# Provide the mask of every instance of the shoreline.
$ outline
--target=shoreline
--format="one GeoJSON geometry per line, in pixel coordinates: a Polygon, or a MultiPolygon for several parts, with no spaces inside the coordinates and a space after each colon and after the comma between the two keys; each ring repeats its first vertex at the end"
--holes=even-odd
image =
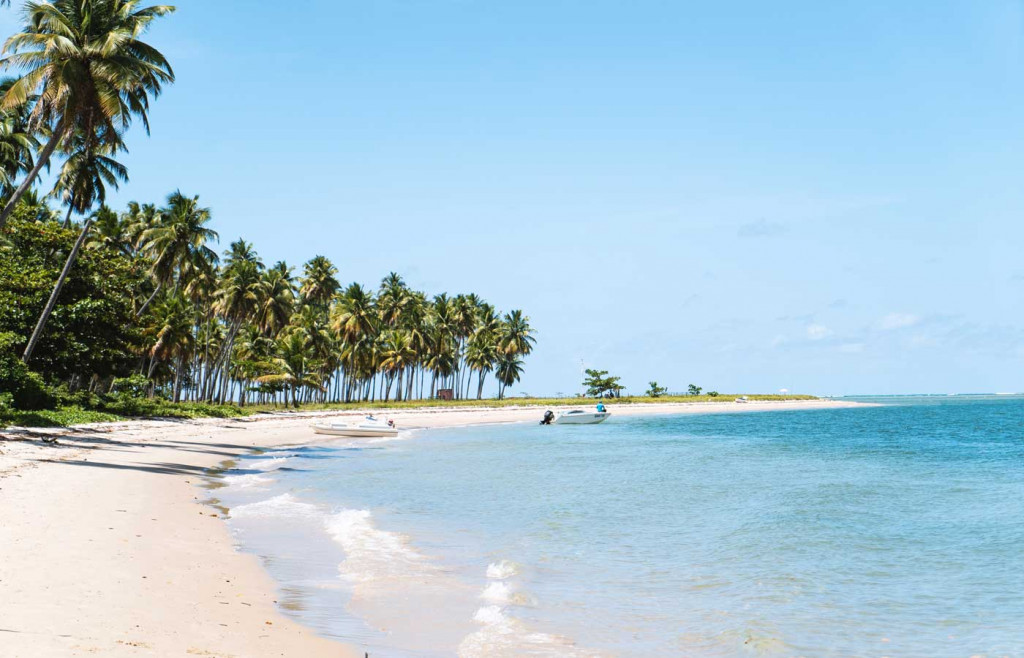
{"type": "MultiPolygon", "coordinates": [[[[189,421],[141,420],[48,430],[0,429],[0,498],[0,632],[7,655],[31,657],[56,655],[363,656],[358,648],[324,638],[285,615],[276,605],[278,587],[255,555],[241,554],[222,516],[207,503],[207,492],[200,488],[213,470],[225,462],[259,450],[323,442],[308,430],[314,419],[362,416],[363,411],[312,412],[189,421]]],[[[366,410],[395,419],[401,429],[426,429],[483,424],[538,421],[541,410],[531,407],[366,410]]],[[[615,415],[733,413],[866,407],[861,403],[833,400],[731,403],[679,403],[609,406],[615,415]]]]}

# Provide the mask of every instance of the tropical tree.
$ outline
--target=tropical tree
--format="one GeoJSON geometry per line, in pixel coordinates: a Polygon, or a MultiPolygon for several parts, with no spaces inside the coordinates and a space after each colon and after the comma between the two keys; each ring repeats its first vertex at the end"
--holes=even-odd
{"type": "Polygon", "coordinates": [[[396,401],[402,401],[403,376],[407,369],[415,363],[416,355],[408,332],[393,329],[388,331],[382,336],[381,367],[388,375],[385,397],[385,401],[390,399],[391,386],[397,375],[396,401]]]}
{"type": "Polygon", "coordinates": [[[518,356],[510,354],[504,354],[500,356],[495,373],[499,384],[499,399],[504,399],[505,389],[519,381],[523,371],[523,361],[518,356]]]}
{"type": "Polygon", "coordinates": [[[649,384],[649,388],[646,394],[649,397],[656,398],[664,396],[667,392],[669,390],[665,387],[660,387],[656,381],[650,381],[649,384]]]}
{"type": "Polygon", "coordinates": [[[607,370],[585,369],[586,377],[583,384],[587,389],[587,395],[593,397],[619,397],[621,392],[625,387],[619,384],[621,377],[610,376],[607,370]]]}
{"type": "MultiPolygon", "coordinates": [[[[29,99],[26,103],[5,109],[0,109],[0,195],[6,197],[14,191],[14,184],[18,176],[30,172],[34,165],[34,154],[40,145],[37,136],[29,127],[29,114],[34,99],[29,99]]],[[[4,95],[16,81],[12,77],[0,81],[0,98],[4,95]]]]}
{"type": "Polygon", "coordinates": [[[75,134],[84,135],[87,152],[103,147],[113,153],[123,145],[122,136],[137,116],[148,133],[150,96],[158,97],[164,84],[173,82],[174,75],[170,65],[160,52],[139,38],[156,18],[174,12],[174,7],[159,5],[141,8],[137,0],[54,0],[26,2],[25,11],[26,25],[6,41],[0,66],[18,69],[23,73],[0,98],[0,110],[9,110],[23,106],[36,96],[30,116],[32,128],[38,132],[49,131],[49,137],[28,173],[0,211],[1,230],[19,200],[32,185],[59,145],[70,146],[75,134]]]}
{"type": "Polygon", "coordinates": [[[68,156],[62,167],[53,191],[53,195],[59,195],[68,208],[64,223],[64,227],[69,227],[72,213],[84,214],[97,203],[102,205],[105,201],[107,185],[119,189],[119,183],[128,181],[127,168],[112,157],[116,152],[115,148],[102,145],[93,146],[83,134],[75,134],[75,148],[68,156]]]}
{"type": "Polygon", "coordinates": [[[255,321],[260,329],[266,336],[274,336],[288,323],[294,309],[295,297],[295,288],[290,269],[285,262],[278,262],[263,274],[263,295],[256,314],[255,321]]]}
{"type": "Polygon", "coordinates": [[[478,331],[470,340],[467,347],[465,361],[471,372],[475,371],[478,375],[477,400],[481,399],[486,375],[492,370],[495,364],[499,359],[499,351],[493,333],[486,331],[478,331]]]}
{"type": "Polygon", "coordinates": [[[322,389],[321,383],[316,373],[315,362],[312,356],[307,338],[301,330],[286,331],[278,343],[278,357],[273,361],[280,372],[261,376],[256,381],[263,384],[273,385],[284,384],[290,389],[293,407],[299,407],[297,391],[301,388],[322,389]]]}
{"type": "MultiPolygon", "coordinates": [[[[212,217],[210,209],[199,207],[198,196],[188,197],[177,191],[168,196],[166,207],[158,213],[155,225],[142,231],[139,237],[142,249],[151,259],[150,273],[155,285],[154,291],[136,313],[141,315],[160,291],[172,282],[185,270],[215,265],[219,256],[206,244],[219,239],[218,233],[208,227],[212,217]]],[[[140,208],[136,216],[138,221],[151,221],[151,216],[146,208],[140,208]]]]}
{"type": "Polygon", "coordinates": [[[528,355],[532,352],[533,346],[536,342],[533,330],[529,323],[529,318],[524,315],[521,310],[514,310],[504,316],[499,345],[502,352],[507,355],[528,355]]]}
{"type": "Polygon", "coordinates": [[[194,348],[195,338],[192,329],[193,313],[186,301],[181,296],[167,297],[154,307],[145,334],[151,338],[152,343],[147,352],[150,361],[147,373],[147,378],[152,378],[156,367],[162,362],[173,361],[174,382],[172,399],[176,402],[180,401],[182,378],[184,374],[186,361],[194,348]]]}
{"type": "MultiPolygon", "coordinates": [[[[72,208],[84,214],[95,203],[104,203],[107,184],[117,189],[119,181],[127,181],[127,171],[124,166],[103,154],[83,143],[78,150],[66,162],[57,184],[57,189],[70,189],[68,220],[72,208]]],[[[36,345],[55,306],[68,275],[75,262],[88,234],[94,217],[90,217],[84,224],[72,250],[68,255],[64,267],[42,312],[24,351],[23,358],[24,363],[29,363],[36,345]]]]}
{"type": "Polygon", "coordinates": [[[300,291],[304,303],[325,307],[330,301],[341,285],[336,279],[337,269],[327,257],[317,255],[304,265],[304,274],[300,291]]]}

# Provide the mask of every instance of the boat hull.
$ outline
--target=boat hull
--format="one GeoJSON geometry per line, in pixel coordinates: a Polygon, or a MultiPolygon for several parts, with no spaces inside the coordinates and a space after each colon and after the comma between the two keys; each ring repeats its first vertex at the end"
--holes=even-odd
{"type": "Polygon", "coordinates": [[[607,412],[593,412],[591,413],[579,413],[559,415],[554,419],[553,423],[562,425],[575,424],[597,424],[605,421],[611,415],[607,412]]]}

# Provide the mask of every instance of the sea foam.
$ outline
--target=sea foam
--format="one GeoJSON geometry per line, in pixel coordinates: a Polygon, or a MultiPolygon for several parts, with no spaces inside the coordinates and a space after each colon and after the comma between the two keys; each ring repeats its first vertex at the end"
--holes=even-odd
{"type": "Polygon", "coordinates": [[[288,492],[263,501],[241,505],[232,509],[229,515],[235,519],[274,518],[290,518],[301,517],[312,518],[322,514],[321,510],[315,505],[299,501],[288,492]]]}
{"type": "Polygon", "coordinates": [[[374,525],[371,511],[348,509],[326,518],[325,527],[330,536],[344,549],[346,559],[339,567],[339,572],[344,576],[357,582],[367,582],[385,579],[406,577],[432,569],[424,557],[413,549],[404,535],[381,530],[374,525]]]}

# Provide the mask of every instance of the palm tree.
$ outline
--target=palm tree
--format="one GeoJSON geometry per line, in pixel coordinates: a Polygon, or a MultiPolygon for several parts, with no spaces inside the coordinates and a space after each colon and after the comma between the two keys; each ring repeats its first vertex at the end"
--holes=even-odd
{"type": "Polygon", "coordinates": [[[467,346],[465,361],[469,369],[478,373],[478,380],[477,399],[481,400],[486,374],[492,370],[499,354],[494,334],[487,331],[478,331],[473,335],[467,346]]]}
{"type": "Polygon", "coordinates": [[[416,355],[408,332],[393,329],[387,331],[382,337],[382,355],[381,367],[388,375],[385,402],[390,398],[391,385],[397,375],[396,401],[402,401],[403,377],[406,370],[415,362],[416,355]]]}
{"type": "Polygon", "coordinates": [[[86,136],[87,151],[100,146],[115,150],[122,145],[122,135],[137,116],[149,132],[148,112],[151,96],[158,97],[164,84],[175,81],[171,66],[159,51],[139,39],[154,19],[175,11],[169,6],[140,7],[138,0],[55,0],[26,2],[26,24],[21,32],[10,37],[4,45],[5,58],[0,61],[0,66],[22,69],[22,75],[0,98],[0,111],[22,106],[36,95],[31,114],[32,126],[37,130],[49,129],[49,138],[31,169],[0,211],[0,230],[21,197],[32,185],[59,145],[69,144],[77,130],[86,136]]]}
{"type": "MultiPolygon", "coordinates": [[[[29,127],[29,114],[34,98],[24,104],[6,109],[0,110],[0,195],[6,197],[14,191],[14,182],[19,175],[31,171],[34,165],[34,153],[39,147],[39,140],[29,127]]],[[[13,84],[15,79],[10,78],[0,81],[0,98],[13,84]]]]}
{"type": "Polygon", "coordinates": [[[63,166],[53,191],[54,196],[59,194],[68,207],[64,223],[64,227],[69,227],[73,211],[83,214],[96,203],[104,204],[107,184],[118,190],[119,183],[128,181],[127,168],[111,157],[117,151],[105,146],[92,147],[87,139],[81,134],[76,134],[75,138],[76,148],[68,157],[63,166]]]}
{"type": "Polygon", "coordinates": [[[503,354],[499,359],[496,371],[496,376],[499,383],[499,399],[504,399],[504,393],[506,388],[521,380],[523,361],[515,355],[503,354]]]}
{"type": "Polygon", "coordinates": [[[132,247],[127,226],[123,216],[103,204],[94,214],[93,226],[90,238],[86,246],[87,249],[100,249],[118,253],[128,256],[132,256],[132,247]]]}
{"type": "Polygon", "coordinates": [[[295,291],[290,268],[283,262],[278,262],[275,266],[266,271],[263,276],[264,297],[261,301],[255,320],[261,330],[265,335],[274,336],[288,323],[294,309],[295,291]]]}
{"type": "Polygon", "coordinates": [[[173,360],[174,374],[173,398],[175,402],[180,401],[181,384],[186,361],[194,348],[194,337],[192,331],[192,323],[193,313],[186,301],[180,296],[165,299],[154,307],[152,319],[145,333],[153,338],[153,344],[148,351],[150,363],[146,377],[152,377],[157,364],[164,361],[173,360]]]}
{"type": "Polygon", "coordinates": [[[232,352],[234,341],[245,320],[255,315],[264,295],[262,272],[263,266],[249,244],[242,239],[232,244],[228,252],[219,287],[216,294],[215,310],[228,324],[228,333],[220,353],[207,374],[209,379],[219,367],[223,374],[219,398],[222,404],[226,398],[228,379],[228,360],[232,352]]]}
{"type": "MultiPolygon", "coordinates": [[[[127,181],[127,171],[125,167],[111,158],[83,144],[66,162],[57,184],[57,189],[71,189],[68,219],[72,208],[84,213],[96,202],[102,204],[105,200],[107,183],[117,189],[119,181],[127,181]]],[[[55,306],[67,277],[84,243],[95,215],[85,222],[60,275],[26,346],[22,359],[27,364],[30,360],[35,347],[55,306]]]]}
{"type": "Polygon", "coordinates": [[[300,289],[300,293],[305,303],[324,307],[328,304],[339,288],[340,284],[335,277],[337,270],[328,258],[318,255],[305,264],[303,281],[300,289]]]}
{"type": "Polygon", "coordinates": [[[187,267],[201,267],[202,263],[217,264],[218,256],[206,243],[220,239],[218,233],[207,226],[211,219],[211,209],[198,207],[198,196],[188,197],[177,191],[168,196],[166,208],[160,212],[156,225],[143,231],[139,238],[143,251],[151,257],[151,275],[156,285],[155,290],[137,312],[137,317],[141,315],[163,287],[169,284],[187,267]]]}
{"type": "Polygon", "coordinates": [[[502,352],[507,355],[527,355],[531,353],[536,340],[533,336],[534,332],[529,323],[529,318],[523,315],[522,310],[513,310],[504,317],[499,346],[502,352]]]}
{"type": "Polygon", "coordinates": [[[284,384],[290,388],[293,407],[299,407],[297,392],[299,388],[323,389],[316,373],[316,365],[306,336],[300,329],[286,331],[278,343],[278,357],[273,361],[280,372],[259,377],[255,380],[260,384],[277,385],[284,384]]]}

